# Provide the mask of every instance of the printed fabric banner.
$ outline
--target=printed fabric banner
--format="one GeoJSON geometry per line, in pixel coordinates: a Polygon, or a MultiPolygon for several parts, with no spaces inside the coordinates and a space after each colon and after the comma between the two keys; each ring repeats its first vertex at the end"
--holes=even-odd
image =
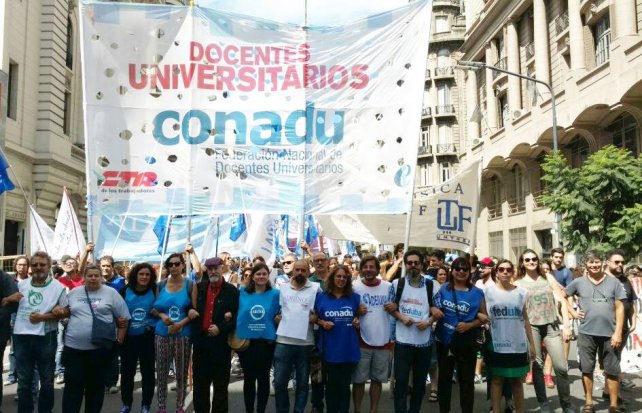
{"type": "Polygon", "coordinates": [[[81,24],[89,209],[90,215],[122,216],[143,215],[208,215],[232,213],[337,214],[386,214],[406,212],[412,195],[412,178],[415,172],[432,6],[429,0],[421,0],[341,26],[301,26],[198,7],[109,3],[84,0],[81,5],[81,24]]]}
{"type": "MultiPolygon", "coordinates": [[[[412,212],[410,235],[410,245],[460,250],[466,252],[471,252],[474,246],[476,224],[479,211],[480,171],[480,162],[476,161],[465,168],[452,179],[444,183],[432,186],[415,193],[412,212]]],[[[341,239],[380,244],[393,244],[404,241],[406,215],[353,215],[315,216],[323,229],[323,235],[335,239],[341,239]]]]}

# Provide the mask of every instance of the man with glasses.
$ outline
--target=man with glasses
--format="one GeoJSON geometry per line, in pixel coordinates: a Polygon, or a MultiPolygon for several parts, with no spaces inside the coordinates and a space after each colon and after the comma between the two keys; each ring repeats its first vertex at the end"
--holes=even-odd
{"type": "Polygon", "coordinates": [[[12,303],[18,303],[17,315],[12,338],[15,342],[15,353],[17,364],[18,386],[18,412],[34,412],[34,399],[32,390],[34,370],[37,365],[41,385],[38,401],[38,412],[52,412],[54,404],[54,382],[57,327],[59,317],[53,315],[52,311],[56,306],[67,307],[67,299],[64,286],[50,276],[51,258],[45,252],[37,251],[31,258],[32,278],[21,281],[18,286],[18,291],[9,297],[2,299],[2,310],[12,303]]]}
{"type": "Polygon", "coordinates": [[[276,288],[281,288],[282,285],[289,282],[291,277],[294,266],[294,264],[297,260],[296,254],[291,253],[284,255],[281,261],[282,268],[282,272],[277,276],[275,283],[276,288]]]}
{"type": "MultiPolygon", "coordinates": [[[[626,346],[629,334],[636,329],[637,313],[637,300],[638,298],[630,281],[626,276],[624,272],[624,266],[626,262],[624,250],[614,249],[607,254],[607,273],[619,280],[626,294],[626,298],[623,302],[624,308],[624,324],[622,341],[623,347],[626,346]]],[[[622,389],[630,389],[636,386],[631,380],[625,379],[620,379],[620,385],[622,389]]]]}
{"type": "Polygon", "coordinates": [[[582,413],[589,413],[594,411],[592,394],[593,388],[593,377],[597,354],[604,365],[604,373],[610,399],[609,413],[618,413],[622,412],[618,405],[619,382],[618,377],[620,373],[620,353],[624,324],[624,306],[622,301],[626,299],[626,293],[620,282],[615,278],[604,273],[602,269],[602,258],[597,252],[589,251],[586,255],[586,275],[571,282],[563,291],[567,297],[576,296],[579,301],[579,308],[577,312],[570,306],[569,311],[573,317],[580,320],[579,331],[577,342],[584,389],[586,398],[582,413]]]}
{"type": "Polygon", "coordinates": [[[393,281],[389,291],[389,299],[397,304],[391,308],[391,315],[396,319],[395,330],[396,340],[394,354],[394,373],[396,382],[394,388],[394,403],[395,413],[419,413],[425,391],[425,386],[431,359],[432,329],[431,311],[436,310],[433,305],[433,283],[421,275],[423,260],[421,252],[411,249],[404,254],[404,263],[406,270],[406,276],[393,281]],[[409,386],[409,376],[412,367],[413,382],[409,407],[407,401],[407,393],[409,386]]]}

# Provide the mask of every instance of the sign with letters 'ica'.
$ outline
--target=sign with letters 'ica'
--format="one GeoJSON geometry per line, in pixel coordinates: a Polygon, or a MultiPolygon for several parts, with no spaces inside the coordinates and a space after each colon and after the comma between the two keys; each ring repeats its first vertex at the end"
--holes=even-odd
{"type": "Polygon", "coordinates": [[[86,142],[90,214],[111,216],[234,213],[241,212],[327,214],[350,213],[380,214],[404,212],[409,204],[416,163],[430,23],[430,0],[421,0],[340,26],[310,26],[282,23],[199,7],[109,3],[84,0],[81,6],[86,142]]]}
{"type": "MultiPolygon", "coordinates": [[[[412,210],[410,237],[410,245],[460,250],[466,252],[472,252],[477,222],[480,187],[480,163],[476,161],[466,167],[450,180],[443,183],[424,187],[415,192],[412,210]]],[[[393,244],[404,241],[406,215],[350,215],[316,216],[317,220],[322,227],[325,236],[335,239],[346,239],[379,244],[393,244]]]]}

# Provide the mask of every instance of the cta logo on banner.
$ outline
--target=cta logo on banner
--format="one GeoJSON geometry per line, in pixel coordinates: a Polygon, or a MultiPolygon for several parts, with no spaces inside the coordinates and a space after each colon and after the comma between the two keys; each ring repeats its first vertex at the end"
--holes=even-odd
{"type": "MultiPolygon", "coordinates": [[[[422,0],[339,26],[309,26],[281,23],[206,8],[114,3],[84,0],[80,6],[89,192],[93,213],[101,215],[202,215],[240,213],[327,214],[350,213],[384,214],[405,212],[412,194],[412,178],[415,172],[431,11],[429,0],[422,0]]],[[[301,1],[291,0],[293,9],[301,1]]]]}

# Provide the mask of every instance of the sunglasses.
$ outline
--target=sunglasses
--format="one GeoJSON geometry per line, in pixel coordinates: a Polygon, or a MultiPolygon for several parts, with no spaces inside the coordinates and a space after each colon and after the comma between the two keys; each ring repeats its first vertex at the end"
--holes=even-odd
{"type": "Polygon", "coordinates": [[[294,263],[294,261],[284,261],[281,263],[289,265],[294,263]]]}
{"type": "Polygon", "coordinates": [[[513,271],[513,269],[509,267],[498,267],[497,270],[498,273],[512,273],[513,271]]]}
{"type": "Polygon", "coordinates": [[[178,267],[183,263],[179,262],[169,262],[168,265],[169,268],[174,267],[178,267]]]}
{"type": "Polygon", "coordinates": [[[531,261],[534,262],[538,262],[538,258],[534,257],[536,258],[525,258],[522,260],[526,263],[530,263],[531,261]]]}
{"type": "Polygon", "coordinates": [[[452,271],[468,271],[468,269],[467,268],[459,267],[454,267],[453,266],[452,271]]]}
{"type": "Polygon", "coordinates": [[[421,265],[421,261],[406,261],[406,265],[415,266],[421,265]]]}
{"type": "Polygon", "coordinates": [[[613,261],[612,262],[617,265],[622,264],[626,263],[624,262],[626,261],[615,260],[613,261]]]}

